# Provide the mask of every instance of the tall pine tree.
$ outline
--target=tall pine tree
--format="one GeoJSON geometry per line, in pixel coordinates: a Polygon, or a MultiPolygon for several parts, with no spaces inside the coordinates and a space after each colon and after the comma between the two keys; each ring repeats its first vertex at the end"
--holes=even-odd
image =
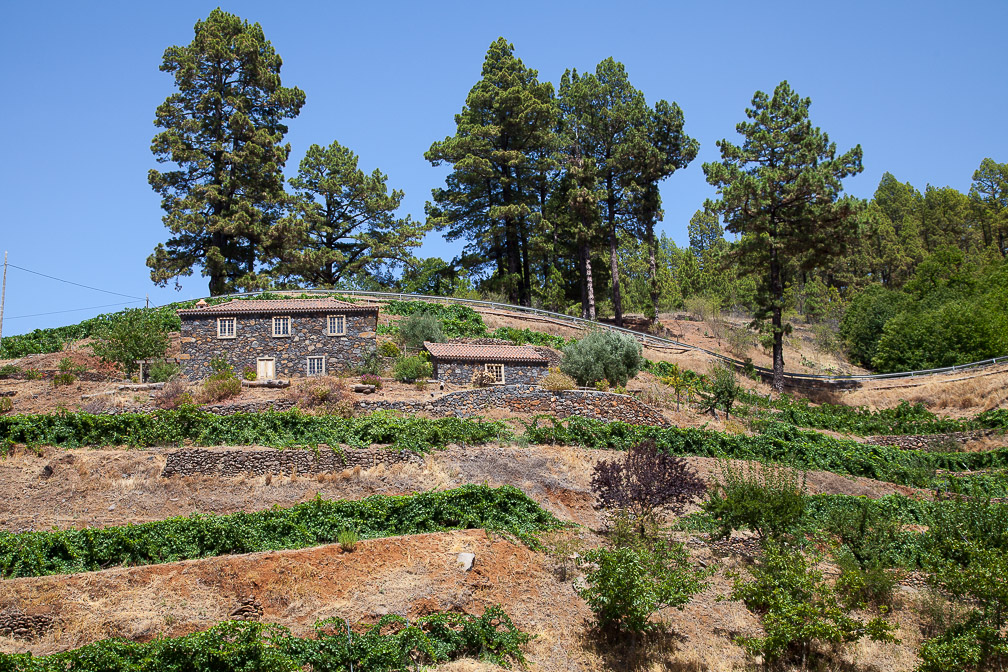
{"type": "Polygon", "coordinates": [[[456,116],[456,134],[433,144],[425,156],[433,165],[450,164],[453,169],[446,179],[446,187],[433,189],[433,201],[427,204],[428,220],[437,228],[445,230],[447,240],[468,240],[466,252],[473,270],[488,270],[505,291],[510,302],[525,305],[531,304],[531,254],[530,243],[532,228],[541,222],[544,200],[544,181],[556,142],[555,129],[556,109],[552,84],[538,81],[538,74],[515,57],[513,45],[501,37],[489,47],[479,82],[470,90],[461,113],[456,116]]]}
{"type": "Polygon", "coordinates": [[[196,22],[194,40],[187,46],[172,46],[164,52],[161,70],[173,74],[177,90],[156,109],[155,125],[163,130],[154,137],[151,148],[159,163],[176,163],[176,169],[149,172],[149,184],[162,197],[163,221],[172,236],[147,259],[153,281],[163,286],[170,280],[190,275],[197,266],[209,280],[209,292],[216,296],[253,283],[261,242],[285,200],[282,171],[291,147],[282,143],[288,127],[282,121],[298,116],[306,96],[300,89],[283,87],[279,78],[282,62],[258,24],[252,24],[217,8],[203,21],[196,22]]]}
{"type": "Polygon", "coordinates": [[[769,317],[773,344],[773,384],[776,390],[783,389],[783,336],[787,328],[782,319],[785,284],[795,272],[811,269],[846,251],[846,243],[857,231],[858,200],[842,196],[841,180],[862,170],[860,145],[839,156],[827,135],[809,121],[810,98],[800,98],[784,80],[776,88],[772,97],[757,90],[746,113],[748,120],[737,124],[736,131],[745,138],[741,146],[722,140],[717,143],[723,160],[704,164],[707,181],[718,189],[719,200],[706,202],[708,208],[722,213],[727,229],[742,236],[734,248],[738,265],[758,276],[755,318],[762,323],[769,317]]]}

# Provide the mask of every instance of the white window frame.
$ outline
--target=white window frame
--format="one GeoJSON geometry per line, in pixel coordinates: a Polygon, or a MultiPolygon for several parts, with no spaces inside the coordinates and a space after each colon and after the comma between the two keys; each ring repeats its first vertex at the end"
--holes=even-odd
{"type": "Polygon", "coordinates": [[[273,316],[272,334],[274,338],[286,338],[291,336],[292,328],[292,320],[290,316],[273,316]],[[287,329],[287,333],[278,333],[278,325],[283,324],[280,320],[286,320],[287,329]]]}
{"type": "Polygon", "coordinates": [[[326,375],[326,358],[324,355],[312,356],[308,356],[306,360],[306,376],[322,376],[326,375]],[[321,360],[321,371],[312,372],[312,360],[321,360]]]}
{"type": "Polygon", "coordinates": [[[327,315],[326,320],[326,332],[328,336],[341,336],[346,335],[346,316],[342,314],[336,314],[334,315],[327,315]],[[336,320],[339,329],[335,331],[332,330],[332,326],[333,320],[336,320]]]}
{"type": "Polygon", "coordinates": [[[505,384],[505,372],[503,363],[485,363],[485,372],[494,377],[495,383],[500,384],[505,384]],[[500,375],[499,380],[496,373],[499,370],[500,375]]]}
{"type": "Polygon", "coordinates": [[[237,325],[237,321],[235,317],[217,317],[217,339],[233,339],[236,337],[237,325]],[[222,325],[226,323],[230,323],[230,334],[226,333],[222,329],[222,325]]]}

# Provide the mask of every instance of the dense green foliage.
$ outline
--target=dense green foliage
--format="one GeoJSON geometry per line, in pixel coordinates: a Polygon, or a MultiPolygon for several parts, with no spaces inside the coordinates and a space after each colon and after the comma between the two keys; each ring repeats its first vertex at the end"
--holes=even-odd
{"type": "Polygon", "coordinates": [[[386,304],[385,309],[389,314],[409,317],[419,313],[434,316],[440,320],[444,338],[455,338],[480,337],[487,335],[487,330],[481,315],[470,307],[463,304],[450,304],[430,303],[422,301],[408,301],[392,300],[386,304]]]}
{"type": "Polygon", "coordinates": [[[220,416],[192,407],[184,407],[178,410],[165,410],[148,414],[93,415],[81,412],[46,415],[10,415],[0,418],[0,442],[69,447],[121,445],[139,447],[180,445],[184,442],[205,446],[224,445],[260,445],[276,447],[309,446],[346,444],[363,447],[378,443],[421,452],[443,447],[449,443],[480,444],[511,436],[503,423],[455,418],[432,419],[417,417],[400,417],[383,411],[350,419],[328,415],[307,415],[296,410],[279,412],[271,411],[220,416]]]}
{"type": "Polygon", "coordinates": [[[752,530],[762,539],[780,541],[793,536],[800,529],[805,517],[806,498],[804,478],[793,469],[769,464],[734,466],[726,460],[721,462],[720,474],[715,480],[703,505],[704,510],[716,524],[718,528],[713,536],[722,539],[728,538],[732,531],[742,529],[752,530]]]}
{"type": "Polygon", "coordinates": [[[597,548],[590,551],[581,558],[581,562],[590,568],[585,575],[586,586],[579,591],[595,615],[597,625],[602,631],[640,633],[654,628],[649,618],[660,609],[668,607],[683,609],[691,597],[704,589],[707,572],[690,567],[688,553],[683,543],[660,539],[638,539],[628,544],[619,544],[614,549],[597,548]]]}
{"type": "Polygon", "coordinates": [[[852,358],[881,372],[936,368],[1008,355],[1008,265],[999,257],[970,257],[958,248],[948,247],[937,250],[918,265],[912,278],[898,291],[881,288],[867,290],[856,297],[843,320],[841,333],[847,340],[852,358]]]}
{"type": "Polygon", "coordinates": [[[442,322],[439,318],[429,311],[414,313],[406,317],[398,323],[398,336],[403,346],[415,350],[423,348],[425,342],[439,343],[445,340],[442,322]]]}
{"type": "Polygon", "coordinates": [[[561,421],[548,416],[538,416],[526,425],[525,438],[531,443],[587,446],[593,448],[625,450],[646,440],[653,440],[658,448],[674,454],[779,462],[802,469],[814,469],[920,487],[930,487],[945,481],[935,478],[934,470],[963,471],[1008,467],[1008,449],[979,452],[951,453],[903,450],[893,446],[881,446],[834,438],[781,423],[769,423],[756,435],[732,435],[704,429],[642,426],[618,422],[608,423],[577,417],[561,421]]]}
{"type": "Polygon", "coordinates": [[[398,615],[386,615],[362,632],[357,632],[341,619],[330,619],[316,623],[314,637],[294,637],[286,628],[253,622],[224,622],[206,631],[177,638],[158,638],[142,643],[118,639],[104,640],[74,650],[36,658],[28,654],[0,654],[0,668],[31,672],[64,672],[68,670],[102,670],[108,672],[287,672],[355,669],[360,672],[390,672],[409,669],[418,663],[432,664],[468,657],[477,657],[507,667],[511,661],[525,662],[520,647],[530,640],[529,635],[517,629],[504,611],[497,605],[486,608],[482,616],[451,613],[435,613],[419,617],[411,622],[398,615]]]}
{"type": "Polygon", "coordinates": [[[458,529],[496,529],[535,545],[535,533],[560,527],[559,521],[516,488],[467,485],[453,490],[428,492],[407,496],[375,495],[359,501],[314,499],[290,508],[273,508],[252,513],[242,512],[224,515],[205,514],[119,527],[20,533],[0,532],[0,574],[6,578],[92,571],[120,565],[139,565],[268,550],[293,549],[338,542],[341,531],[355,530],[362,539],[458,529]]]}
{"type": "Polygon", "coordinates": [[[636,375],[643,363],[641,344],[637,339],[626,333],[609,330],[594,330],[582,339],[571,343],[564,348],[564,355],[561,365],[561,370],[582,385],[592,386],[603,379],[614,385],[625,386],[628,380],[636,375]]]}
{"type": "Polygon", "coordinates": [[[817,568],[815,559],[809,559],[800,550],[773,543],[764,544],[763,559],[751,569],[752,581],[736,579],[730,598],[740,600],[759,616],[765,633],[761,636],[743,637],[738,639],[749,652],[761,654],[768,664],[786,657],[800,659],[803,669],[810,656],[817,654],[816,645],[829,644],[837,645],[855,641],[867,636],[876,641],[893,641],[893,625],[880,618],[875,618],[866,623],[850,616],[842,607],[834,591],[817,568]]]}
{"type": "Polygon", "coordinates": [[[430,377],[432,373],[432,365],[427,359],[421,356],[401,356],[396,360],[393,371],[393,375],[395,379],[401,382],[412,382],[430,377]]]}
{"type": "Polygon", "coordinates": [[[158,313],[147,309],[134,309],[128,308],[117,315],[117,319],[99,325],[94,334],[94,341],[91,346],[94,353],[104,361],[118,364],[128,377],[138,369],[137,360],[163,357],[169,344],[167,332],[158,313]]]}
{"type": "Polygon", "coordinates": [[[774,401],[772,406],[781,412],[769,415],[773,420],[797,426],[851,433],[863,436],[876,435],[923,435],[965,431],[981,428],[998,428],[1005,417],[1003,412],[991,411],[978,415],[974,420],[964,420],[940,417],[929,411],[921,404],[911,404],[905,400],[895,407],[872,410],[867,408],[825,403],[813,407],[806,399],[784,396],[774,401]]]}

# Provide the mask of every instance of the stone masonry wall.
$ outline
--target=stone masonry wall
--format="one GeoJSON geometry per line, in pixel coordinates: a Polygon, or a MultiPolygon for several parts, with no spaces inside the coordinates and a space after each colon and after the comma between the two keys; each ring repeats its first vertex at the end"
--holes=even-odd
{"type": "Polygon", "coordinates": [[[668,422],[658,410],[630,396],[598,391],[569,391],[555,392],[528,385],[506,385],[452,392],[430,400],[397,402],[360,400],[356,407],[365,412],[383,409],[410,413],[423,412],[434,417],[468,417],[484,415],[490,410],[500,408],[523,414],[547,414],[562,418],[577,416],[604,421],[619,421],[641,425],[667,426],[668,422]]]}
{"type": "Polygon", "coordinates": [[[168,453],[162,476],[208,474],[231,477],[250,473],[256,475],[297,473],[302,474],[311,474],[323,472],[338,472],[352,467],[371,468],[380,463],[391,464],[416,462],[422,464],[423,458],[414,452],[403,450],[360,449],[350,448],[335,450],[321,445],[317,452],[309,449],[263,449],[251,450],[184,448],[168,453]]]}
{"type": "MultiPolygon", "coordinates": [[[[472,380],[475,371],[485,369],[485,363],[438,361],[434,370],[434,378],[460,385],[468,385],[472,380]]],[[[546,365],[514,364],[504,363],[504,383],[508,385],[518,384],[531,385],[537,384],[548,372],[546,365]]]]}
{"type": "Polygon", "coordinates": [[[955,444],[967,444],[971,442],[998,434],[999,430],[976,430],[972,431],[932,435],[882,435],[865,437],[863,442],[867,444],[891,446],[896,446],[905,450],[935,450],[947,446],[951,447],[955,444]]]}
{"type": "Polygon", "coordinates": [[[275,375],[279,378],[307,376],[307,356],[326,355],[326,372],[338,372],[358,366],[370,350],[374,349],[377,317],[374,313],[346,313],[346,335],[330,336],[326,334],[326,314],[291,315],[291,335],[286,337],[272,337],[273,315],[235,315],[235,338],[223,339],[217,338],[217,317],[201,317],[196,319],[183,315],[181,329],[182,369],[190,380],[198,380],[211,375],[210,361],[215,358],[224,357],[240,377],[246,367],[256,368],[257,357],[275,357],[275,375]]]}

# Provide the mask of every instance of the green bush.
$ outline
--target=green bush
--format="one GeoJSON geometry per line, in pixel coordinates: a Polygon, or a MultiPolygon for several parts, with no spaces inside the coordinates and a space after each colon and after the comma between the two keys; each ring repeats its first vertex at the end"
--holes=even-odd
{"type": "Polygon", "coordinates": [[[359,539],[359,535],[355,530],[349,529],[338,533],[337,538],[337,542],[344,552],[353,552],[356,548],[359,539]]]}
{"type": "Polygon", "coordinates": [[[586,586],[578,592],[585,599],[595,616],[597,626],[604,632],[642,633],[655,627],[649,618],[659,610],[668,607],[684,608],[691,598],[705,588],[705,579],[709,572],[690,567],[688,553],[683,544],[665,539],[646,540],[613,549],[596,548],[582,556],[582,563],[589,568],[585,576],[586,586]]]}
{"type": "Polygon", "coordinates": [[[9,397],[0,397],[0,414],[10,413],[13,409],[13,400],[9,397]]]}
{"type": "Polygon", "coordinates": [[[704,396],[704,405],[707,411],[713,412],[718,408],[724,409],[726,419],[730,416],[731,409],[741,392],[741,387],[737,380],[735,370],[731,364],[722,361],[718,361],[711,364],[708,376],[709,384],[709,391],[704,396]]]}
{"type": "Polygon", "coordinates": [[[261,511],[220,515],[208,514],[116,527],[14,533],[0,532],[0,575],[7,578],[93,571],[119,565],[132,566],[261,551],[303,548],[337,542],[342,532],[354,529],[362,539],[460,529],[489,529],[507,533],[536,546],[535,534],[562,526],[559,521],[516,488],[468,485],[452,490],[428,492],[407,496],[375,495],[359,501],[315,499],[286,509],[277,507],[261,511]]]}
{"type": "Polygon", "coordinates": [[[72,384],[76,381],[76,376],[70,372],[59,372],[54,375],[53,380],[53,387],[68,386],[72,384]]]}
{"type": "Polygon", "coordinates": [[[486,327],[480,314],[468,306],[461,304],[450,304],[428,303],[421,301],[389,301],[386,305],[386,311],[390,314],[405,316],[410,316],[419,313],[426,313],[433,316],[439,320],[445,338],[459,338],[482,337],[487,335],[486,327]]]}
{"type": "Polygon", "coordinates": [[[0,367],[0,379],[14,378],[18,377],[21,373],[21,368],[13,364],[7,364],[0,367]]]}
{"type": "Polygon", "coordinates": [[[401,354],[398,346],[393,341],[387,340],[379,343],[377,350],[379,355],[388,358],[398,358],[401,354]]]}
{"type": "Polygon", "coordinates": [[[765,665],[783,659],[800,660],[803,670],[809,659],[820,655],[817,644],[839,645],[855,641],[867,636],[874,641],[894,641],[892,625],[881,618],[876,618],[866,623],[852,617],[844,611],[834,592],[825,581],[821,571],[816,568],[818,558],[809,561],[800,550],[771,543],[765,545],[763,560],[752,568],[752,581],[736,579],[730,598],[744,601],[746,607],[758,615],[765,631],[763,636],[737,638],[750,654],[763,656],[765,665]]]}
{"type": "MultiPolygon", "coordinates": [[[[149,365],[147,372],[147,377],[150,382],[167,382],[179,374],[179,369],[178,365],[171,361],[158,360],[149,365]]],[[[255,370],[252,368],[253,380],[255,379],[255,370]]]]}
{"type": "Polygon", "coordinates": [[[92,345],[93,353],[104,361],[117,363],[128,377],[137,370],[137,360],[164,356],[169,343],[163,320],[157,312],[146,309],[125,309],[115,320],[96,328],[93,334],[95,341],[92,345]]]}
{"type": "Polygon", "coordinates": [[[611,384],[625,386],[629,379],[635,376],[643,364],[641,344],[632,336],[616,330],[594,330],[582,340],[571,343],[564,348],[564,355],[561,366],[562,371],[576,380],[580,385],[593,386],[601,380],[606,380],[611,384]]]}
{"type": "Polygon", "coordinates": [[[430,377],[432,371],[432,367],[429,361],[420,356],[411,356],[407,357],[401,357],[396,361],[393,372],[395,379],[401,382],[412,382],[430,377]]]}
{"type": "Polygon", "coordinates": [[[899,313],[906,304],[908,298],[905,294],[888,289],[881,285],[869,285],[852,299],[841,320],[839,334],[846,344],[851,361],[861,366],[870,367],[877,353],[879,338],[887,321],[899,313]]]}
{"type": "Polygon", "coordinates": [[[400,341],[406,348],[418,349],[423,347],[424,342],[443,342],[445,338],[440,319],[429,312],[418,312],[403,319],[398,324],[400,341]]]}
{"type": "Polygon", "coordinates": [[[38,657],[27,654],[0,654],[0,669],[15,669],[21,672],[64,672],[68,670],[104,670],[120,672],[174,671],[201,672],[294,672],[302,670],[355,670],[359,672],[387,672],[393,670],[406,670],[469,657],[480,658],[508,668],[512,661],[525,664],[521,648],[531,637],[515,627],[508,615],[497,605],[490,605],[481,616],[438,612],[408,620],[401,616],[387,615],[360,631],[341,619],[329,619],[316,623],[314,636],[296,637],[283,627],[253,622],[231,621],[218,624],[208,630],[175,638],[157,637],[147,642],[134,642],[122,639],[103,640],[74,650],[38,657]]]}
{"type": "Polygon", "coordinates": [[[762,539],[782,540],[793,536],[799,532],[804,519],[806,500],[804,474],[800,475],[796,470],[778,465],[762,464],[755,466],[748,464],[734,465],[725,459],[720,462],[720,477],[715,480],[702,507],[718,525],[717,538],[727,538],[733,530],[747,529],[757,533],[762,539]]]}
{"type": "Polygon", "coordinates": [[[210,363],[213,373],[203,383],[199,396],[202,403],[210,403],[219,402],[239,396],[241,392],[241,381],[234,373],[230,364],[222,358],[214,358],[210,363]]]}

